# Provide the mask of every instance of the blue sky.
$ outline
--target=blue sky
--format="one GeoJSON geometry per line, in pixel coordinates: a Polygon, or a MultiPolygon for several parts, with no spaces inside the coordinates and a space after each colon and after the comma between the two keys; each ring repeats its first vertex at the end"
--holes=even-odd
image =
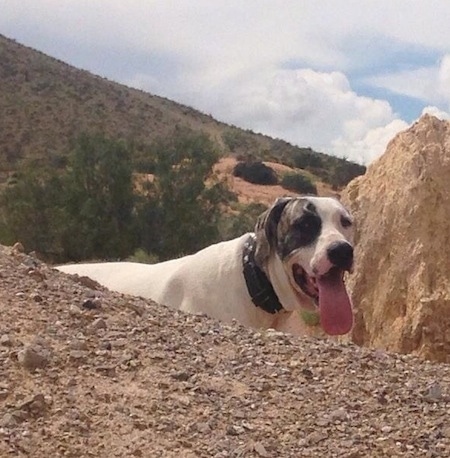
{"type": "Polygon", "coordinates": [[[450,109],[450,3],[446,0],[245,0],[14,0],[0,0],[0,33],[78,67],[122,83],[190,105],[223,121],[332,154],[368,164],[383,153],[389,140],[427,111],[448,120],[450,109]]]}

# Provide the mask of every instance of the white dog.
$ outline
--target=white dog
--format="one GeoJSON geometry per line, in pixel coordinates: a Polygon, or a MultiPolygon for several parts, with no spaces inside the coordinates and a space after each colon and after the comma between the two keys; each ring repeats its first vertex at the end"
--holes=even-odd
{"type": "Polygon", "coordinates": [[[319,310],[322,328],[330,335],[344,334],[350,331],[353,323],[352,307],[343,280],[345,271],[350,271],[353,263],[352,230],[352,219],[348,212],[336,199],[319,197],[279,198],[257,221],[255,233],[248,233],[238,238],[210,246],[192,255],[152,265],[126,262],[77,264],[57,267],[62,272],[90,277],[110,289],[122,293],[145,297],[173,308],[192,313],[203,313],[229,323],[233,318],[244,325],[256,328],[271,328],[280,329],[292,313],[304,309],[319,310]]]}

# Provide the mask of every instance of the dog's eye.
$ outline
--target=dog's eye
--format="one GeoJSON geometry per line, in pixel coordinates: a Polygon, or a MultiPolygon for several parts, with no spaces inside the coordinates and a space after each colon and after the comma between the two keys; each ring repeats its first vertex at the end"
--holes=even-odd
{"type": "Polygon", "coordinates": [[[316,208],[315,205],[310,202],[308,202],[305,208],[308,212],[314,213],[316,212],[316,208]]]}
{"type": "Polygon", "coordinates": [[[316,230],[319,225],[320,227],[320,219],[314,215],[306,214],[294,222],[294,228],[300,231],[306,232],[310,232],[316,230]]]}
{"type": "Polygon", "coordinates": [[[352,220],[345,216],[341,216],[341,224],[344,228],[348,228],[352,226],[353,222],[352,224],[352,220]]]}

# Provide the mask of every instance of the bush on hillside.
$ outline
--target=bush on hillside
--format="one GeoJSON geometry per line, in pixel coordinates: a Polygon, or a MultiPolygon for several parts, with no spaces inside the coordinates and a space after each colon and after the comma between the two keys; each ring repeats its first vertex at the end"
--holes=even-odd
{"type": "Polygon", "coordinates": [[[329,181],[333,188],[337,189],[341,188],[345,186],[352,180],[356,177],[364,174],[366,170],[365,166],[346,160],[348,159],[343,158],[334,166],[332,171],[331,176],[329,181]]]}
{"type": "Polygon", "coordinates": [[[294,167],[299,168],[305,169],[318,168],[322,168],[324,165],[322,159],[319,154],[310,149],[305,149],[299,148],[294,150],[291,154],[292,160],[294,167]]]}
{"type": "Polygon", "coordinates": [[[219,223],[219,232],[222,240],[229,240],[240,236],[245,233],[254,231],[257,218],[265,211],[267,210],[267,206],[261,203],[253,202],[254,203],[246,204],[236,203],[231,206],[233,212],[222,213],[219,223]]]}
{"type": "Polygon", "coordinates": [[[233,170],[233,175],[241,178],[253,184],[270,185],[274,185],[278,183],[278,178],[275,171],[258,160],[253,162],[238,162],[233,170]]]}
{"type": "Polygon", "coordinates": [[[317,194],[317,189],[315,185],[308,176],[298,173],[292,172],[284,175],[281,181],[281,185],[286,189],[303,194],[317,194]]]}
{"type": "Polygon", "coordinates": [[[0,189],[0,242],[8,245],[20,240],[28,251],[36,250],[46,259],[55,262],[78,261],[82,259],[123,260],[133,253],[135,259],[148,261],[156,258],[163,260],[194,252],[220,240],[219,227],[222,206],[237,198],[214,176],[213,167],[218,157],[216,145],[205,135],[179,130],[167,139],[160,139],[149,149],[153,159],[155,175],[152,181],[145,182],[145,186],[137,186],[132,173],[131,150],[129,145],[96,135],[83,135],[76,141],[68,157],[68,167],[61,171],[29,164],[0,189]]]}
{"type": "Polygon", "coordinates": [[[213,173],[213,167],[219,157],[217,147],[207,135],[183,129],[176,129],[170,138],[161,138],[150,147],[154,158],[154,181],[149,184],[146,196],[140,200],[137,210],[140,237],[139,244],[144,251],[158,256],[161,261],[194,252],[219,240],[218,224],[222,206],[235,197],[213,173]]]}

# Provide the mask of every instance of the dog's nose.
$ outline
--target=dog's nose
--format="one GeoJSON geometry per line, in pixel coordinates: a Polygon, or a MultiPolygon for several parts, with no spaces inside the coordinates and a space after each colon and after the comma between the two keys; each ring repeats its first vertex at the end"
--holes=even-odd
{"type": "Polygon", "coordinates": [[[337,267],[348,270],[352,267],[353,261],[353,247],[347,242],[334,242],[328,247],[327,252],[328,257],[330,262],[337,267]]]}

